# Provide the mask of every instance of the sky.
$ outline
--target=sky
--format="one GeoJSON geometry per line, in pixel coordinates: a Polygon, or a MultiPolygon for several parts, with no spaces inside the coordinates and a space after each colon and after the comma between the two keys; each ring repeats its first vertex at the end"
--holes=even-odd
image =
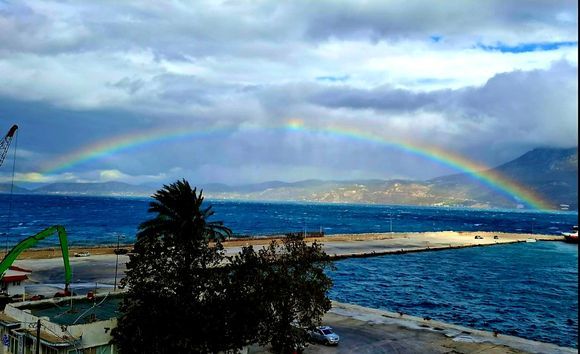
{"type": "MultiPolygon", "coordinates": [[[[294,181],[309,179],[347,180],[400,178],[422,180],[458,171],[391,146],[332,134],[332,129],[377,135],[382,139],[444,150],[491,167],[508,161],[532,149],[542,147],[570,147],[578,145],[578,1],[545,0],[429,1],[408,0],[228,1],[72,1],[0,0],[0,136],[14,124],[19,125],[15,179],[21,183],[122,181],[137,184],[160,184],[184,177],[195,183],[243,184],[273,180],[294,181]],[[78,163],[66,164],[77,153],[134,135],[154,136],[165,131],[199,132],[183,138],[163,140],[116,150],[78,163]],[[297,122],[306,129],[288,129],[289,122],[297,122]]],[[[10,180],[12,160],[0,168],[0,182],[10,180]]]]}

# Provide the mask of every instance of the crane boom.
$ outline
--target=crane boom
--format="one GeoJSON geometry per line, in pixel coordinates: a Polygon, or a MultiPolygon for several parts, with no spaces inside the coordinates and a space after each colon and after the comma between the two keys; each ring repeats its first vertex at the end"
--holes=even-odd
{"type": "Polygon", "coordinates": [[[14,247],[4,258],[0,263],[0,277],[3,277],[5,273],[10,267],[21,253],[25,250],[36,245],[40,241],[56,233],[58,235],[60,243],[65,272],[65,291],[67,291],[72,278],[72,273],[69,260],[67,233],[64,227],[59,225],[55,225],[47,228],[33,236],[31,236],[23,240],[14,247]]]}
{"type": "Polygon", "coordinates": [[[7,154],[9,147],[13,138],[15,134],[18,129],[18,125],[13,125],[6,135],[0,142],[0,165],[1,167],[3,163],[7,154]]]}

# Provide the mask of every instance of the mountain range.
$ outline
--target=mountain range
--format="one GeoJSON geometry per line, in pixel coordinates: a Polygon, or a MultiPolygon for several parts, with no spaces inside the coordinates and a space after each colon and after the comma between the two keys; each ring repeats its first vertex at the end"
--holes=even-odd
{"type": "MultiPolygon", "coordinates": [[[[236,186],[221,184],[206,184],[200,186],[208,198],[221,199],[276,201],[304,201],[338,203],[356,203],[445,206],[488,208],[523,208],[522,202],[514,199],[484,186],[468,174],[455,174],[425,181],[395,180],[326,181],[318,180],[307,180],[296,182],[273,181],[261,183],[236,186]]],[[[541,148],[533,150],[516,159],[494,168],[492,172],[498,173],[517,183],[525,186],[552,204],[555,209],[566,208],[573,210],[578,210],[578,148],[560,149],[541,148]]],[[[155,187],[117,182],[105,182],[103,183],[54,183],[33,190],[29,190],[15,186],[14,192],[21,194],[77,195],[112,196],[149,196],[155,191],[155,187]]],[[[0,193],[9,191],[9,185],[0,185],[0,193]]]]}

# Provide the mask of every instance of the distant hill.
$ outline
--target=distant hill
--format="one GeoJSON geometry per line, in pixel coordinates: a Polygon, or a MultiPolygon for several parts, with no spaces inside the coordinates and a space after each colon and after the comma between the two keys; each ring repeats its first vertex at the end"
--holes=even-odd
{"type": "MultiPolygon", "coordinates": [[[[5,194],[10,193],[11,189],[11,185],[6,183],[0,183],[0,194],[5,194]]],[[[13,189],[13,193],[18,194],[28,194],[32,192],[29,190],[15,185],[13,189]]]]}
{"type": "MultiPolygon", "coordinates": [[[[214,198],[256,200],[273,200],[333,202],[444,206],[517,208],[522,206],[520,202],[481,185],[468,174],[457,174],[424,181],[392,180],[331,181],[310,180],[293,183],[274,182],[256,185],[213,189],[209,184],[205,189],[207,195],[214,198]]],[[[510,179],[529,188],[556,206],[566,204],[572,210],[578,210],[578,148],[569,149],[535,149],[514,160],[493,169],[510,179]]]]}
{"type": "MultiPolygon", "coordinates": [[[[553,149],[545,148],[533,150],[516,159],[499,166],[493,170],[514,181],[527,187],[556,206],[563,204],[569,205],[570,209],[578,210],[578,148],[562,149],[553,149]]],[[[467,175],[463,174],[445,176],[431,180],[435,188],[458,192],[462,191],[476,200],[491,204],[497,203],[498,194],[488,189],[482,188],[467,175]]],[[[509,200],[504,200],[503,204],[509,204],[509,200]]]]}
{"type": "Polygon", "coordinates": [[[47,185],[36,189],[32,191],[35,194],[62,195],[80,195],[103,196],[146,196],[151,195],[154,190],[153,188],[138,186],[120,182],[105,182],[103,183],[56,183],[47,185]]]}
{"type": "MultiPolygon", "coordinates": [[[[308,201],[338,203],[357,203],[468,207],[491,208],[517,208],[522,206],[519,201],[484,186],[466,174],[456,174],[425,181],[393,180],[373,180],[339,181],[306,180],[292,183],[275,181],[237,186],[231,186],[223,184],[206,184],[198,185],[209,198],[226,199],[276,201],[308,201]]],[[[517,182],[525,185],[556,206],[563,204],[569,205],[570,210],[578,210],[578,148],[570,149],[535,149],[514,160],[492,169],[517,182]]],[[[54,183],[31,191],[21,188],[16,188],[15,193],[27,193],[61,195],[126,196],[151,196],[157,188],[150,186],[137,186],[119,182],[107,182],[105,183],[54,183]]],[[[0,185],[0,193],[6,189],[6,185],[0,185]]]]}

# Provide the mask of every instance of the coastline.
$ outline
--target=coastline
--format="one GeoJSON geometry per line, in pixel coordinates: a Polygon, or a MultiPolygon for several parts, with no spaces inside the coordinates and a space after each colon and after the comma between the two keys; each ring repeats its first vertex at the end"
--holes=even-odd
{"type": "MultiPolygon", "coordinates": [[[[439,231],[435,232],[381,233],[339,234],[322,237],[307,238],[308,242],[321,242],[327,253],[334,259],[378,256],[382,255],[441,250],[522,242],[531,239],[542,241],[564,241],[563,236],[539,234],[478,231],[439,231]],[[475,239],[475,236],[480,236],[484,239],[475,239]],[[498,235],[498,239],[493,238],[498,235]]],[[[273,240],[281,241],[283,235],[271,237],[258,237],[239,239],[231,239],[223,242],[224,247],[228,253],[236,253],[244,246],[265,246],[273,240]]],[[[56,246],[48,248],[37,248],[25,250],[18,259],[48,259],[61,257],[60,248],[56,246]]],[[[76,252],[88,251],[92,256],[105,255],[114,255],[115,245],[94,245],[92,246],[74,246],[69,248],[69,257],[73,258],[76,252]]],[[[133,244],[123,244],[121,248],[132,250],[133,244]]]]}
{"type": "MultiPolygon", "coordinates": [[[[577,353],[577,349],[557,347],[557,345],[504,335],[494,337],[492,333],[432,320],[427,321],[421,318],[358,306],[333,302],[333,308],[326,317],[325,322],[346,335],[354,330],[354,342],[361,338],[361,333],[372,342],[360,343],[358,347],[349,347],[350,339],[338,348],[334,353],[347,353],[367,345],[374,349],[384,345],[385,350],[371,352],[413,352],[403,348],[420,348],[420,346],[433,346],[430,351],[436,353],[452,352],[513,353],[577,353]],[[407,338],[415,338],[413,343],[407,342],[407,338]]],[[[428,232],[430,233],[364,234],[352,234],[332,236],[314,240],[323,242],[326,250],[335,259],[366,257],[413,252],[427,252],[448,249],[488,246],[524,242],[531,237],[540,241],[564,241],[560,236],[503,233],[475,232],[428,232]],[[483,236],[483,239],[475,239],[475,235],[483,236]],[[493,239],[493,235],[499,235],[499,240],[493,239]]],[[[114,247],[97,247],[93,248],[74,248],[69,251],[72,255],[75,251],[88,250],[93,254],[89,257],[70,257],[74,275],[73,284],[79,293],[97,288],[99,292],[111,290],[114,279],[114,272],[117,256],[113,253],[114,247]]],[[[30,275],[31,287],[28,293],[38,293],[53,294],[62,282],[62,262],[59,249],[31,251],[35,257],[21,258],[14,264],[33,271],[30,275]]],[[[233,254],[246,245],[260,246],[268,244],[271,240],[261,239],[226,241],[225,246],[227,254],[233,254]]],[[[129,257],[122,254],[119,258],[119,279],[123,276],[129,257]]],[[[327,347],[312,346],[305,353],[326,353],[327,347]]]]}

